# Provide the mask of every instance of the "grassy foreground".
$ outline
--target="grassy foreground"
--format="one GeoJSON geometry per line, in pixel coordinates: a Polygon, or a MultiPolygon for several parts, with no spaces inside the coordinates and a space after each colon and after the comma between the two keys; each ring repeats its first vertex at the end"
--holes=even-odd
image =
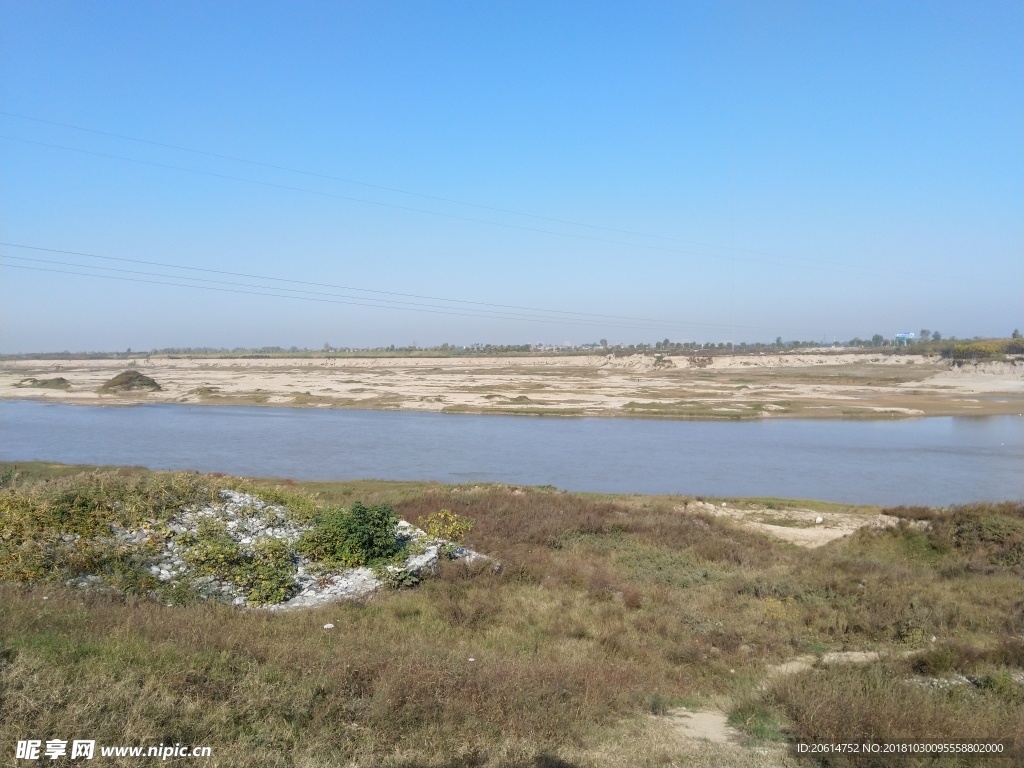
{"type": "MultiPolygon", "coordinates": [[[[1024,667],[1024,504],[1005,503],[936,510],[920,508],[887,510],[903,520],[895,529],[861,531],[811,551],[743,530],[726,520],[678,512],[679,499],[598,497],[544,489],[375,482],[289,483],[245,482],[305,509],[322,504],[389,503],[410,523],[444,508],[477,521],[466,543],[501,560],[501,571],[450,564],[415,588],[379,592],[366,601],[278,614],[147,595],[146,585],[120,582],[129,594],[65,588],[68,564],[20,572],[11,519],[0,519],[2,706],[0,764],[12,764],[17,739],[94,739],[105,744],[191,744],[212,746],[212,757],[193,762],[207,766],[464,765],[798,765],[785,746],[792,740],[999,738],[1023,747],[1024,691],[1016,677],[1024,667]],[[693,709],[723,709],[741,735],[734,743],[718,745],[683,737],[665,714],[682,705],[693,709]],[[844,650],[884,652],[878,664],[816,666],[790,675],[772,675],[770,667],[798,656],[844,650]],[[972,682],[935,684],[960,673],[972,682]]],[[[7,504],[16,498],[76,498],[66,519],[105,521],[110,499],[72,492],[104,486],[80,468],[20,464],[17,475],[2,467],[7,504]]],[[[194,475],[176,479],[200,496],[235,479],[194,475]]],[[[159,474],[123,468],[114,475],[144,482],[172,482],[159,474]]],[[[37,538],[65,518],[48,514],[18,525],[37,525],[37,538]]],[[[147,765],[145,758],[97,758],[97,765],[147,765]]]]}

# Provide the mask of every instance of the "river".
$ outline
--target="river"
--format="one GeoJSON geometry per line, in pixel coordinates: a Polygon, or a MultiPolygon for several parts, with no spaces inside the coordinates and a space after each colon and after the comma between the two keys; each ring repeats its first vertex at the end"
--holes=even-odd
{"type": "Polygon", "coordinates": [[[387,411],[161,405],[99,407],[4,401],[0,403],[0,460],[140,466],[298,479],[344,479],[433,480],[445,483],[488,481],[522,485],[551,485],[568,490],[626,493],[807,498],[853,503],[949,505],[982,499],[1024,499],[1024,418],[1018,416],[862,421],[815,420],[681,421],[626,419],[566,419],[387,411]]]}

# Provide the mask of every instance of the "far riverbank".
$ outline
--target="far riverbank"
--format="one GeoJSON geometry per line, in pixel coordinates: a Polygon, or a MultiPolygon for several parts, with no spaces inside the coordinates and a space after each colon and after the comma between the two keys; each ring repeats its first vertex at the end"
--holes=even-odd
{"type": "Polygon", "coordinates": [[[103,406],[112,405],[162,404],[381,410],[543,416],[709,420],[800,419],[885,419],[933,416],[1024,414],[1024,360],[1016,358],[986,362],[951,361],[928,355],[820,350],[777,354],[698,357],[636,355],[618,358],[612,355],[487,358],[266,359],[149,357],[136,360],[5,360],[0,371],[0,399],[103,406]],[[113,387],[109,384],[126,371],[139,375],[138,386],[113,387]]]}

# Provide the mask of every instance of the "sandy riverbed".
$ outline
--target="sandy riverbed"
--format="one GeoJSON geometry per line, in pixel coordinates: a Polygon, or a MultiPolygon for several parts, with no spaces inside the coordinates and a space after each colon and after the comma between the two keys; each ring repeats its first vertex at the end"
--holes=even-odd
{"type": "Polygon", "coordinates": [[[97,405],[169,403],[388,409],[539,415],[686,418],[775,418],[779,417],[880,418],[949,415],[1015,414],[1024,412],[1024,359],[956,366],[936,357],[808,350],[797,353],[705,358],[633,356],[629,357],[591,356],[483,358],[190,359],[142,358],[135,360],[5,360],[0,371],[0,398],[97,405]],[[113,375],[132,367],[157,381],[162,391],[107,394],[98,391],[113,375]],[[68,389],[47,389],[31,385],[30,379],[44,380],[60,376],[68,381],[68,389]]]}

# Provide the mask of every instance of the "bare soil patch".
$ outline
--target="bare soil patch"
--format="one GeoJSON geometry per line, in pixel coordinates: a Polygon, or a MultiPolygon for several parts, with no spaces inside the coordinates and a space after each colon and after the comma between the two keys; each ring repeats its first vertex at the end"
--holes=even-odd
{"type": "Polygon", "coordinates": [[[862,528],[880,529],[895,525],[899,522],[899,518],[884,514],[873,514],[868,510],[853,508],[849,511],[819,511],[794,507],[762,506],[755,503],[738,505],[725,502],[717,505],[704,501],[696,500],[677,506],[681,512],[707,514],[732,520],[744,528],[795,544],[802,547],[815,548],[849,535],[862,528]]]}

